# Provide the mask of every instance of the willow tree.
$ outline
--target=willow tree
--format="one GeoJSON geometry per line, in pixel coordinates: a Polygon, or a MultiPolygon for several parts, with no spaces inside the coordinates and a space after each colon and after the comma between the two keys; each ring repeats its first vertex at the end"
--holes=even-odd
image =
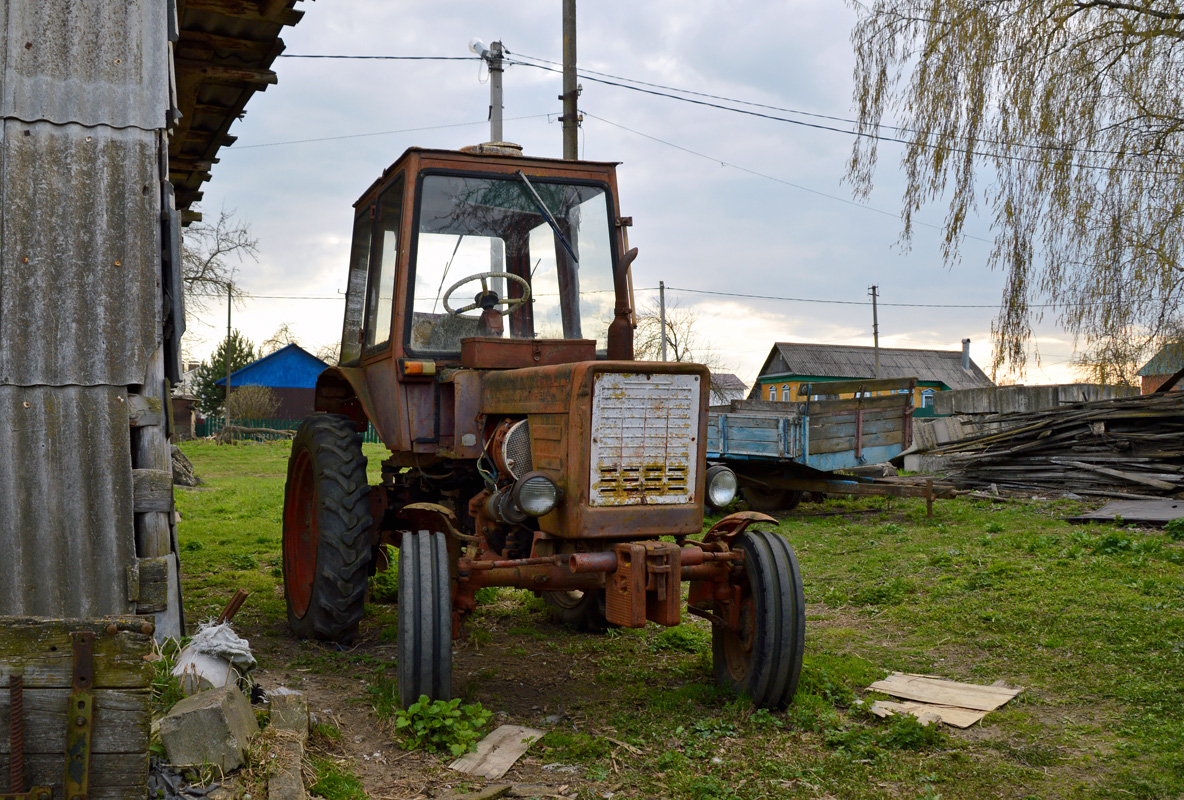
{"type": "Polygon", "coordinates": [[[864,4],[853,1],[860,16],[851,36],[856,56],[854,96],[860,132],[849,165],[849,177],[862,197],[871,190],[881,140],[903,142],[903,236],[910,239],[914,216],[927,202],[948,202],[941,253],[949,265],[958,261],[967,218],[979,212],[993,219],[994,246],[988,264],[1007,275],[999,312],[992,325],[995,344],[994,365],[1023,369],[1027,346],[1047,307],[1062,326],[1093,348],[1108,341],[1153,341],[1173,326],[1184,284],[1181,257],[1184,198],[1184,58],[1184,3],[1168,0],[876,0],[864,4]]]}

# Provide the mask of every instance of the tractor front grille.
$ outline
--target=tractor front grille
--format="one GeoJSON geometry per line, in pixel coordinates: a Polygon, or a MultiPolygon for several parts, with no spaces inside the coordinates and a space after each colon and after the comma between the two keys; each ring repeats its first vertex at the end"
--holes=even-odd
{"type": "Polygon", "coordinates": [[[693,501],[699,450],[696,438],[699,422],[700,377],[695,375],[631,373],[600,373],[595,376],[592,411],[590,503],[593,507],[652,504],[685,504],[693,501]]]}

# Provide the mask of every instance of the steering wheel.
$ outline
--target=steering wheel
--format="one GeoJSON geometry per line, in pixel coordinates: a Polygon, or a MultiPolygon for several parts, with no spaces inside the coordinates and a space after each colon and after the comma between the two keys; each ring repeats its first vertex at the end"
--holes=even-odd
{"type": "Polygon", "coordinates": [[[516,298],[497,299],[491,307],[505,306],[504,310],[498,311],[503,316],[511,312],[514,308],[523,304],[530,299],[530,286],[528,281],[517,275],[505,272],[485,272],[468,276],[450,286],[443,296],[443,304],[447,312],[453,316],[458,316],[465,312],[478,308],[483,308],[479,300],[457,309],[451,308],[448,302],[452,294],[460,287],[468,283],[479,280],[481,284],[482,294],[490,293],[485,280],[493,278],[506,278],[520,284],[523,290],[523,296],[516,298]]]}

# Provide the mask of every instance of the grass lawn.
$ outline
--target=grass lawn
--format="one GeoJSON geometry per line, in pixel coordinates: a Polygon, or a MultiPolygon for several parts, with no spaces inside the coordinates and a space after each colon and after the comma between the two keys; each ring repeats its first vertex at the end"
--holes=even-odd
{"type": "MultiPolygon", "coordinates": [[[[848,798],[1184,797],[1184,545],[1160,530],[1071,525],[1057,519],[1084,507],[1077,501],[991,503],[964,499],[937,502],[933,519],[925,518],[924,502],[875,499],[804,504],[778,526],[799,554],[808,602],[805,667],[796,701],[786,712],[771,714],[715,691],[711,676],[710,629],[698,619],[674,629],[617,630],[599,637],[573,633],[545,621],[540,601],[523,591],[502,590],[470,620],[457,647],[454,693],[507,714],[498,719],[550,730],[518,767],[543,781],[558,779],[544,765],[571,766],[563,780],[582,797],[767,798],[794,796],[848,798]],[[1017,698],[970,729],[933,731],[907,721],[879,721],[863,710],[864,686],[894,670],[1025,688],[1017,698]]],[[[357,645],[347,651],[293,642],[286,626],[280,567],[280,526],[287,443],[228,446],[199,442],[182,445],[206,484],[177,492],[185,606],[189,625],[215,615],[240,585],[253,593],[234,623],[252,642],[263,668],[292,667],[352,678],[354,702],[388,736],[389,693],[394,677],[395,608],[371,603],[357,645]]],[[[457,782],[444,757],[417,753],[399,769],[415,771],[421,788],[457,782]]],[[[334,769],[362,763],[343,730],[334,769]]],[[[373,481],[383,450],[367,445],[373,481]]]]}

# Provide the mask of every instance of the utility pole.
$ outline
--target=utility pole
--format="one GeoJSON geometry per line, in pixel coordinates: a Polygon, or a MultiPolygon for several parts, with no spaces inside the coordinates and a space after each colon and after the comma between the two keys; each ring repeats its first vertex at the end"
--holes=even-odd
{"type": "Polygon", "coordinates": [[[230,403],[231,383],[231,322],[233,282],[227,282],[227,288],[228,304],[226,345],[224,349],[225,357],[226,385],[225,404],[224,431],[230,428],[231,421],[230,403]]]}
{"type": "Polygon", "coordinates": [[[569,160],[578,159],[578,92],[576,67],[577,61],[576,26],[576,0],[563,0],[563,18],[562,25],[563,47],[563,94],[559,97],[563,102],[563,158],[569,160]]]}
{"type": "Polygon", "coordinates": [[[503,47],[500,41],[491,42],[489,53],[487,57],[490,73],[491,96],[490,117],[491,142],[503,142],[503,132],[502,128],[503,108],[502,83],[503,75],[503,47]]]}
{"type": "Polygon", "coordinates": [[[869,293],[872,299],[873,313],[873,335],[874,339],[875,379],[880,379],[880,359],[878,339],[878,325],[877,294],[878,286],[874,285],[869,288],[869,293]]]}
{"type": "Polygon", "coordinates": [[[664,281],[660,281],[660,316],[661,338],[661,359],[663,362],[667,360],[667,339],[664,292],[664,281]]]}

